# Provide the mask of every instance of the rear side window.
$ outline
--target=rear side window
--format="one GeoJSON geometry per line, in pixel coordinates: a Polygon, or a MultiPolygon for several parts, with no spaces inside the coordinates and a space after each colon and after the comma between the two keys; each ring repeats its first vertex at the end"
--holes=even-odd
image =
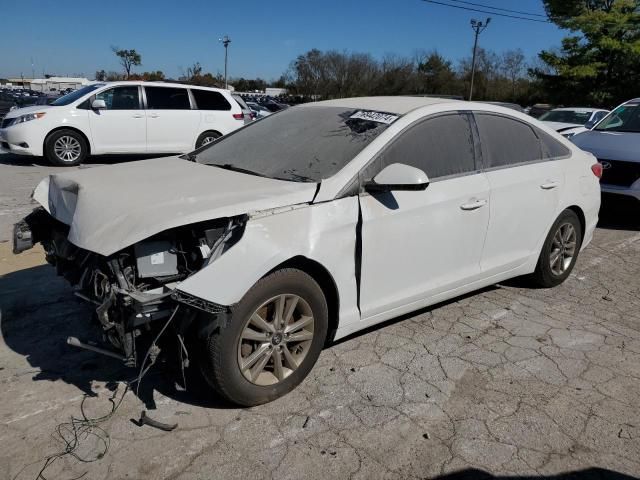
{"type": "Polygon", "coordinates": [[[159,87],[154,87],[144,86],[147,99],[147,109],[164,110],[186,110],[191,109],[187,89],[183,88],[159,87]]]}
{"type": "Polygon", "coordinates": [[[467,115],[454,113],[440,116],[426,120],[410,128],[399,136],[380,156],[380,162],[372,176],[376,174],[383,168],[392,163],[403,163],[423,170],[431,179],[472,172],[476,170],[475,162],[473,137],[467,115]]]}
{"type": "Polygon", "coordinates": [[[537,135],[542,143],[543,157],[546,159],[550,159],[561,158],[569,156],[571,153],[570,149],[565,146],[550,135],[545,132],[541,130],[536,128],[535,130],[537,135]]]}
{"type": "Polygon", "coordinates": [[[191,92],[195,100],[196,108],[200,110],[222,110],[227,111],[231,109],[231,106],[224,96],[219,92],[195,89],[192,89],[191,92]]]}
{"type": "Polygon", "coordinates": [[[493,168],[502,167],[540,160],[543,159],[541,143],[531,127],[523,122],[503,116],[491,114],[474,113],[482,146],[485,168],[493,168]]]}

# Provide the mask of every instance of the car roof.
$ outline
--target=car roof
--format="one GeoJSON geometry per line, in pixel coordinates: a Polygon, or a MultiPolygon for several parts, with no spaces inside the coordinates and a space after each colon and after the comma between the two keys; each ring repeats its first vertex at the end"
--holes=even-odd
{"type": "Polygon", "coordinates": [[[391,113],[402,115],[418,108],[433,105],[447,103],[458,103],[462,104],[467,102],[443,98],[425,97],[395,96],[379,96],[377,97],[361,97],[331,100],[310,103],[301,105],[305,107],[315,107],[319,106],[332,107],[339,107],[363,109],[391,113]]]}
{"type": "Polygon", "coordinates": [[[226,92],[230,93],[231,91],[215,87],[210,87],[180,83],[171,82],[151,81],[134,80],[130,81],[124,81],[102,82],[96,82],[105,85],[141,85],[150,86],[171,87],[175,87],[203,89],[212,90],[222,92],[226,92]]]}
{"type": "Polygon", "coordinates": [[[599,108],[585,107],[565,107],[561,108],[557,108],[552,110],[555,111],[573,111],[581,113],[585,113],[597,111],[606,111],[606,109],[599,108]]]}

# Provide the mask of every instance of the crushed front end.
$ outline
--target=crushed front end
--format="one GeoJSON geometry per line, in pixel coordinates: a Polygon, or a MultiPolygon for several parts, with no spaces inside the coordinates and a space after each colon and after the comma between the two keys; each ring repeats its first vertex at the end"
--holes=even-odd
{"type": "Polygon", "coordinates": [[[182,305],[180,317],[173,323],[179,332],[184,332],[199,311],[215,314],[223,312],[227,307],[208,304],[202,300],[177,291],[176,286],[183,280],[213,261],[240,238],[245,224],[244,216],[211,220],[172,229],[155,235],[108,256],[104,256],[78,247],[68,240],[69,226],[55,219],[43,208],[38,208],[14,226],[13,252],[17,254],[41,243],[45,251],[46,259],[74,288],[76,296],[92,305],[94,321],[100,328],[103,338],[113,346],[128,366],[136,366],[139,362],[136,347],[138,337],[143,337],[158,330],[159,320],[169,320],[178,305],[182,305]]]}

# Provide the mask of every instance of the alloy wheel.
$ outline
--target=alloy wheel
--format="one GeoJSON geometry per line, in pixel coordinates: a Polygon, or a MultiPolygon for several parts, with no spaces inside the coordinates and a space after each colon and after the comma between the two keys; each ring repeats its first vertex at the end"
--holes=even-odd
{"type": "Polygon", "coordinates": [[[57,139],[54,144],[54,152],[57,158],[64,162],[76,162],[82,153],[82,148],[80,142],[72,136],[64,135],[57,139]]]}
{"type": "Polygon", "coordinates": [[[549,257],[549,261],[551,272],[557,276],[563,275],[570,266],[576,253],[577,237],[575,227],[570,223],[563,223],[558,228],[553,238],[551,250],[549,257]]]}
{"type": "Polygon", "coordinates": [[[282,294],[268,300],[255,310],[246,322],[239,339],[237,352],[239,368],[245,378],[253,384],[262,386],[273,385],[283,381],[299,367],[310,350],[314,334],[314,320],[313,313],[308,303],[302,298],[293,294],[282,294]]]}

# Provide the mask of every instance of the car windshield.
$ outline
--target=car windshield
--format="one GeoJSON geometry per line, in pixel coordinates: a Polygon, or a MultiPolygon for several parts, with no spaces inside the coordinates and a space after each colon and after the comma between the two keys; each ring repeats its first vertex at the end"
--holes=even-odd
{"type": "Polygon", "coordinates": [[[92,84],[94,85],[89,85],[70,93],[59,98],[50,104],[53,106],[64,106],[68,105],[81,98],[87,94],[99,88],[104,86],[104,84],[92,84]]]}
{"type": "Polygon", "coordinates": [[[622,132],[640,133],[640,104],[631,104],[623,105],[615,109],[593,129],[597,131],[622,132]]]}
{"type": "Polygon", "coordinates": [[[399,116],[380,112],[375,112],[339,107],[305,106],[285,110],[241,129],[196,152],[198,162],[241,171],[271,178],[301,182],[317,182],[335,175],[399,116]]]}
{"type": "Polygon", "coordinates": [[[553,110],[545,113],[539,117],[539,121],[545,121],[565,123],[569,123],[574,124],[583,125],[588,122],[591,116],[592,112],[583,112],[564,110],[553,110]]]}

